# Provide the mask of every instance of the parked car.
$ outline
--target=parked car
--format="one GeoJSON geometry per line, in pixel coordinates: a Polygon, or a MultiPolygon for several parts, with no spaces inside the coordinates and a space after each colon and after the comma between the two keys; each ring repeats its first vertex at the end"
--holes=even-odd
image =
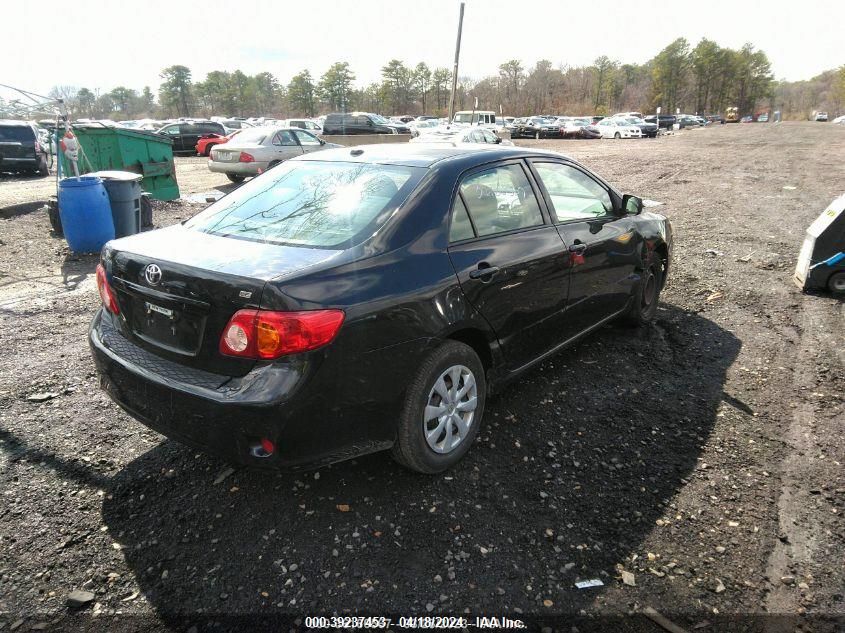
{"type": "Polygon", "coordinates": [[[491,130],[485,128],[475,127],[466,127],[453,126],[449,127],[441,127],[437,129],[423,132],[418,136],[410,140],[410,142],[419,143],[449,143],[456,146],[464,144],[513,145],[510,140],[504,140],[491,130]]]}
{"type": "Polygon", "coordinates": [[[581,133],[581,138],[590,139],[599,139],[602,137],[601,132],[597,126],[592,124],[582,128],[581,133]]]}
{"type": "Polygon", "coordinates": [[[221,136],[217,134],[208,134],[199,139],[196,146],[196,153],[200,156],[209,157],[211,150],[215,145],[226,143],[241,132],[241,130],[236,130],[225,136],[221,136]]]}
{"type": "Polygon", "coordinates": [[[630,123],[626,120],[611,118],[605,118],[597,123],[596,126],[600,132],[602,138],[620,139],[627,138],[642,138],[643,134],[639,126],[630,123]]]}
{"type": "Polygon", "coordinates": [[[49,176],[48,157],[48,146],[40,139],[39,130],[36,124],[26,121],[0,119],[0,172],[28,173],[49,176]]]}
{"type": "Polygon", "coordinates": [[[225,119],[223,120],[217,121],[222,124],[227,136],[233,132],[248,128],[255,127],[252,123],[242,119],[225,119]]]}
{"type": "Polygon", "coordinates": [[[705,119],[711,123],[725,124],[725,119],[722,115],[718,114],[714,114],[712,115],[705,115],[705,119]]]}
{"type": "Polygon", "coordinates": [[[657,124],[660,129],[672,129],[676,121],[675,115],[661,114],[659,115],[651,115],[644,117],[644,121],[648,123],[657,124]]]}
{"type": "Polygon", "coordinates": [[[220,136],[226,136],[227,132],[221,123],[212,121],[201,121],[200,120],[179,122],[166,125],[157,131],[157,133],[173,140],[173,153],[194,153],[199,139],[208,134],[216,134],[220,136]]]}
{"type": "Polygon", "coordinates": [[[834,124],[845,124],[845,115],[844,115],[834,118],[831,122],[834,124]]]}
{"type": "Polygon", "coordinates": [[[410,134],[410,129],[407,125],[394,123],[377,114],[361,112],[335,113],[327,115],[323,125],[323,135],[387,134],[410,134]]]}
{"type": "Polygon", "coordinates": [[[307,119],[289,119],[280,121],[279,120],[278,127],[287,127],[303,129],[315,135],[322,135],[323,133],[322,127],[314,121],[307,119]]]}
{"type": "Polygon", "coordinates": [[[746,115],[742,117],[741,116],[740,123],[750,123],[754,121],[753,117],[750,115],[746,115]]]}
{"type": "Polygon", "coordinates": [[[827,112],[819,112],[815,113],[814,121],[819,122],[827,122],[828,120],[828,116],[827,112]]]}
{"type": "Polygon", "coordinates": [[[539,117],[530,117],[523,123],[515,123],[515,125],[511,130],[511,138],[533,138],[537,139],[546,138],[561,138],[561,127],[552,120],[539,117]]]}
{"type": "Polygon", "coordinates": [[[612,120],[620,121],[629,126],[633,125],[639,128],[642,134],[642,137],[655,138],[658,134],[658,126],[654,123],[647,123],[641,117],[627,116],[613,116],[612,120]]]}
{"type": "Polygon", "coordinates": [[[212,147],[208,165],[210,171],[225,174],[233,182],[240,182],[249,176],[255,176],[291,158],[304,154],[340,146],[325,141],[304,130],[296,128],[280,128],[274,126],[254,128],[241,132],[234,141],[212,147]]]}
{"type": "Polygon", "coordinates": [[[760,122],[764,122],[764,123],[769,121],[769,117],[767,113],[763,113],[759,115],[758,114],[757,121],[760,122]]]}
{"type": "Polygon", "coordinates": [[[102,302],[88,333],[102,388],[127,412],[151,428],[192,447],[219,455],[232,464],[289,469],[320,465],[390,448],[397,461],[418,472],[437,473],[454,465],[469,450],[482,427],[487,394],[604,324],[619,318],[641,324],[654,320],[661,288],[672,265],[672,228],[666,217],[643,210],[640,198],[622,194],[587,168],[559,154],[515,148],[437,147],[407,143],[340,148],[294,158],[245,184],[184,223],[112,241],[104,246],[96,276],[102,302]]]}
{"type": "MultiPolygon", "coordinates": [[[[569,117],[564,123],[561,131],[563,138],[589,138],[593,135],[585,135],[585,128],[591,127],[591,120],[587,117],[582,117],[578,118],[574,117],[569,117]]],[[[600,134],[596,136],[596,138],[600,137],[600,134]]]]}
{"type": "Polygon", "coordinates": [[[435,130],[439,128],[441,124],[437,119],[427,119],[423,120],[416,120],[409,123],[408,124],[412,137],[416,137],[435,130]]]}

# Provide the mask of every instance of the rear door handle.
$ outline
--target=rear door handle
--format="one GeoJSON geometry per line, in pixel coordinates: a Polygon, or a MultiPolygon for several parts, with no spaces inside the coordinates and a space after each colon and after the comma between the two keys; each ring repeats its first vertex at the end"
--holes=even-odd
{"type": "Polygon", "coordinates": [[[576,243],[578,244],[573,244],[569,246],[569,252],[576,254],[582,254],[587,250],[587,245],[582,243],[576,243]]]}
{"type": "Polygon", "coordinates": [[[499,267],[489,266],[482,262],[476,270],[472,270],[469,274],[470,279],[480,279],[483,281],[489,281],[495,274],[499,272],[499,267]]]}

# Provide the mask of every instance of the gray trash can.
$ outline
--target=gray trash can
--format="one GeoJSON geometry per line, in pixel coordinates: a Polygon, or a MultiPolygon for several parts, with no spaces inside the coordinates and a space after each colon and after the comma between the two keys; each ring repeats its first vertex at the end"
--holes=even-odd
{"type": "Polygon", "coordinates": [[[143,176],[132,172],[120,171],[100,171],[93,174],[101,178],[108,194],[114,223],[116,238],[132,235],[140,232],[142,228],[141,200],[143,192],[140,184],[143,176]]]}

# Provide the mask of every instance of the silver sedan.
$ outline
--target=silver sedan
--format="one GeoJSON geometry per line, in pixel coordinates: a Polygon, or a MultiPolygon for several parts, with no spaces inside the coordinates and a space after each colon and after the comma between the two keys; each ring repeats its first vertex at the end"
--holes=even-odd
{"type": "Polygon", "coordinates": [[[211,172],[225,173],[231,182],[241,182],[247,177],[255,176],[288,159],[303,154],[330,148],[337,148],[341,145],[329,143],[302,129],[292,128],[269,127],[265,126],[243,130],[229,142],[213,146],[209,156],[208,165],[211,172]]]}

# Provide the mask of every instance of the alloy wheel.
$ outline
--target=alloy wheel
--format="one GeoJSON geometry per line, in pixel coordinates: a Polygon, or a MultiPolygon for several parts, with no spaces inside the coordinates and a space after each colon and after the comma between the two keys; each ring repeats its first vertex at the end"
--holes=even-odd
{"type": "Polygon", "coordinates": [[[423,431],[428,446],[437,454],[447,454],[454,450],[467,436],[474,421],[476,409],[478,405],[476,380],[471,370],[464,365],[454,365],[442,372],[430,390],[423,416],[423,431]]]}

